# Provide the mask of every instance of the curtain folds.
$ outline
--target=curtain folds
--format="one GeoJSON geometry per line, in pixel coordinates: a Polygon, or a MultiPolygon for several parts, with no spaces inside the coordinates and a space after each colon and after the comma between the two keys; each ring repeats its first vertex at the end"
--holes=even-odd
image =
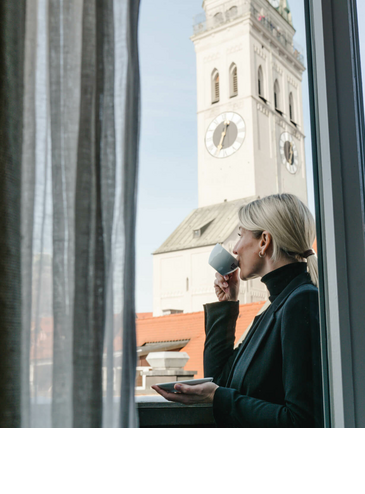
{"type": "Polygon", "coordinates": [[[0,9],[0,200],[0,427],[16,427],[20,425],[21,415],[21,365],[21,323],[22,319],[21,306],[21,249],[20,245],[21,233],[20,221],[21,217],[21,206],[20,202],[22,122],[24,57],[25,4],[23,0],[18,2],[0,2],[0,9]]]}
{"type": "Polygon", "coordinates": [[[0,6],[1,56],[10,63],[2,65],[0,84],[0,230],[0,318],[2,322],[0,348],[0,418],[2,423],[27,427],[138,427],[134,396],[136,359],[135,310],[135,237],[140,107],[139,69],[137,40],[139,0],[24,0],[21,13],[8,0],[0,6]]]}
{"type": "Polygon", "coordinates": [[[124,270],[124,287],[129,287],[124,293],[123,328],[123,340],[124,348],[122,366],[121,417],[121,427],[127,427],[129,423],[133,426],[137,426],[137,416],[132,405],[134,401],[134,393],[135,371],[137,362],[136,351],[135,312],[135,240],[136,210],[137,180],[137,166],[133,165],[138,162],[139,123],[140,117],[140,90],[137,31],[139,8],[139,0],[128,2],[127,19],[127,42],[128,58],[127,67],[126,90],[125,123],[127,123],[124,134],[124,168],[123,179],[124,215],[125,232],[128,242],[126,242],[124,270]]]}

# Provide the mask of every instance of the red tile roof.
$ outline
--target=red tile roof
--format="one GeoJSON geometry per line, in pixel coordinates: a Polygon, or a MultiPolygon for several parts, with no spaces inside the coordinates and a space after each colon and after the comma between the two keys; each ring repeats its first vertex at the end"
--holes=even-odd
{"type": "Polygon", "coordinates": [[[149,318],[153,316],[153,312],[146,312],[142,313],[138,313],[136,314],[136,318],[141,319],[149,318]]]}
{"type": "MultiPolygon", "coordinates": [[[[204,323],[204,311],[199,312],[167,315],[159,317],[152,317],[152,313],[140,313],[136,314],[137,346],[141,346],[146,343],[161,342],[181,340],[189,340],[189,343],[181,350],[187,352],[190,358],[184,369],[198,371],[197,378],[203,377],[203,351],[205,338],[204,323]]],[[[40,321],[40,326],[37,339],[38,343],[35,355],[34,342],[35,333],[33,324],[32,330],[31,359],[51,359],[53,354],[53,317],[43,317],[40,321]]],[[[262,306],[264,302],[240,305],[240,312],[236,329],[236,343],[262,306]]],[[[118,352],[122,347],[121,331],[115,335],[114,342],[114,350],[118,352]]],[[[117,328],[120,323],[120,315],[115,315],[115,324],[117,328]]]]}
{"type": "MultiPolygon", "coordinates": [[[[204,311],[199,312],[182,314],[175,314],[158,317],[151,317],[139,318],[137,313],[137,346],[141,346],[145,343],[189,339],[189,343],[181,350],[187,352],[190,358],[184,369],[198,371],[196,378],[204,377],[203,364],[203,353],[205,337],[204,322],[204,311]]],[[[249,304],[240,305],[240,312],[236,327],[236,343],[250,323],[264,304],[264,302],[258,302],[249,304]]]]}

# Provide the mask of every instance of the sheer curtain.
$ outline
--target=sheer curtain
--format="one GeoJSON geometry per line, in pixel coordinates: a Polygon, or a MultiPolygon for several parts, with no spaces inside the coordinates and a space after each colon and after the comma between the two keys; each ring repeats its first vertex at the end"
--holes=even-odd
{"type": "MultiPolygon", "coordinates": [[[[9,334],[7,345],[13,345],[17,352],[9,366],[18,368],[17,401],[13,406],[23,427],[138,427],[134,398],[136,355],[134,291],[135,265],[134,259],[139,122],[139,73],[137,39],[139,0],[27,0],[23,5],[23,17],[7,2],[8,17],[1,17],[1,26],[10,29],[16,19],[19,72],[15,77],[13,67],[4,67],[13,78],[10,99],[15,98],[9,113],[14,122],[24,120],[20,129],[7,129],[16,144],[10,151],[19,173],[17,193],[3,201],[18,221],[17,236],[21,236],[20,251],[14,259],[18,263],[20,296],[12,303],[18,316],[9,315],[3,330],[9,334]],[[17,316],[19,320],[17,328],[18,340],[8,340],[17,316]]],[[[1,283],[1,294],[9,293],[9,286],[1,283]]],[[[1,47],[5,54],[10,42],[7,38],[1,47]]],[[[11,164],[2,160],[1,173],[11,164]]],[[[15,242],[13,237],[5,231],[5,240],[15,242]]],[[[1,131],[7,123],[1,119],[1,131]]]]}

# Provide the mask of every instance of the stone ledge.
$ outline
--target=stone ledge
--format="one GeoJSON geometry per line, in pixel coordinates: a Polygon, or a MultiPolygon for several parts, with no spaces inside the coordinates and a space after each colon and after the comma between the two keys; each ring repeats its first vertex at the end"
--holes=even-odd
{"type": "Polygon", "coordinates": [[[168,369],[157,369],[145,371],[140,371],[146,376],[178,376],[176,377],[185,376],[193,376],[197,374],[197,371],[181,370],[183,369],[177,368],[172,368],[168,369]]]}

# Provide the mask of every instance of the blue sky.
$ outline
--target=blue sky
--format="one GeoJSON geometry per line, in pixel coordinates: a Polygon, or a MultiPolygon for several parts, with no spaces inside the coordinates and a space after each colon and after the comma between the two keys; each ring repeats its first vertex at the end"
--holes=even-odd
{"type": "MultiPolygon", "coordinates": [[[[151,312],[153,305],[153,267],[152,252],[157,249],[179,224],[198,204],[197,171],[196,73],[196,63],[193,43],[189,39],[192,34],[193,16],[203,12],[201,0],[142,0],[141,4],[139,28],[139,39],[141,82],[141,130],[137,219],[137,251],[136,308],[138,312],[151,312]]],[[[311,165],[311,151],[307,75],[305,71],[303,79],[304,129],[306,137],[306,160],[308,179],[308,196],[310,209],[314,212],[311,165]]],[[[295,40],[302,48],[306,61],[304,14],[303,0],[290,0],[293,22],[296,31],[295,40]]],[[[359,17],[364,20],[365,6],[359,2],[359,17]]]]}

